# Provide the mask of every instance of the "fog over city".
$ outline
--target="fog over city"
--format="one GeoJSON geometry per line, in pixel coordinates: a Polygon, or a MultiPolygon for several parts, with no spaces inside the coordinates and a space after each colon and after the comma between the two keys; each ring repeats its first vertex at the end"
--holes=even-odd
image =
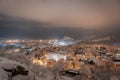
{"type": "Polygon", "coordinates": [[[70,37],[76,36],[75,39],[79,35],[88,36],[85,34],[88,34],[92,32],[100,32],[106,33],[106,31],[110,33],[111,34],[116,34],[116,31],[119,35],[119,31],[117,31],[119,29],[120,23],[120,1],[116,0],[112,1],[114,0],[105,1],[107,0],[100,0],[102,1],[95,0],[89,1],[91,0],[56,0],[0,0],[0,27],[1,29],[0,30],[2,30],[0,34],[5,34],[8,36],[5,37],[8,37],[12,35],[19,36],[23,35],[21,34],[25,34],[28,38],[44,38],[42,35],[42,34],[49,35],[45,38],[50,38],[49,36],[51,36],[53,38],[57,36],[72,36],[70,37]],[[7,35],[7,33],[8,31],[8,34],[12,34],[11,35],[7,35]],[[32,35],[31,37],[28,37],[30,36],[28,34],[32,35]],[[13,33],[16,33],[17,31],[17,34],[16,35],[13,33]],[[22,33],[19,33],[22,31],[24,32],[22,33]],[[57,32],[58,32],[56,35],[54,34],[57,32]],[[40,35],[38,36],[35,35],[38,34],[40,35]],[[91,30],[95,30],[96,31],[91,31],[91,30]],[[20,32],[18,30],[22,30],[20,32]],[[32,36],[35,36],[37,37],[33,37],[32,36]]]}

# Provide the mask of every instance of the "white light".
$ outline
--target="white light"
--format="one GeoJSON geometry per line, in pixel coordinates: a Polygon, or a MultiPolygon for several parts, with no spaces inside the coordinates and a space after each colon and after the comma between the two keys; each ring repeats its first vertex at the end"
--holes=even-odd
{"type": "Polygon", "coordinates": [[[16,49],[15,52],[19,52],[20,50],[21,49],[16,49]]]}
{"type": "Polygon", "coordinates": [[[61,46],[68,45],[64,42],[59,42],[59,45],[63,45],[61,46]]]}
{"type": "Polygon", "coordinates": [[[54,53],[49,53],[48,55],[48,59],[54,59],[56,61],[60,60],[62,57],[65,61],[66,60],[66,56],[62,54],[54,53]]]}

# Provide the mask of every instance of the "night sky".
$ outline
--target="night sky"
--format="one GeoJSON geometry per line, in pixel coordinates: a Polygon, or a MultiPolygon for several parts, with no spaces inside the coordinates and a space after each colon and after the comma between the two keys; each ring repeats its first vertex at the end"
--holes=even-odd
{"type": "Polygon", "coordinates": [[[19,38],[34,39],[44,39],[57,38],[61,38],[65,36],[69,36],[75,38],[75,39],[79,39],[87,37],[95,34],[104,35],[115,35],[113,36],[119,35],[120,31],[119,32],[120,24],[120,1],[118,0],[0,0],[0,38],[16,38],[21,39],[19,38]]]}

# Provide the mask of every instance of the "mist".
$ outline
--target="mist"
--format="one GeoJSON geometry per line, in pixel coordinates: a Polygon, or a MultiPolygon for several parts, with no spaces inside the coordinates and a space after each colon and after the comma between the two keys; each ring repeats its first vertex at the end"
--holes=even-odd
{"type": "Polygon", "coordinates": [[[116,0],[100,0],[102,1],[96,0],[91,0],[93,1],[87,0],[50,0],[0,0],[0,14],[3,14],[11,16],[16,18],[20,18],[28,20],[33,20],[37,22],[40,22],[49,23],[56,26],[52,26],[50,27],[55,27],[64,26],[69,28],[73,27],[72,28],[76,27],[78,28],[95,29],[103,29],[108,28],[106,29],[117,27],[120,25],[120,1],[116,0]]]}

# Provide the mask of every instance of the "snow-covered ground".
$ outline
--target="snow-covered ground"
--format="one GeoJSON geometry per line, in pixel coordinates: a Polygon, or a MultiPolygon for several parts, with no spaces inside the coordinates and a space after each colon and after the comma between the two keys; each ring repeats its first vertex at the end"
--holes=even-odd
{"type": "Polygon", "coordinates": [[[4,51],[0,51],[0,80],[73,80],[72,78],[64,77],[66,76],[59,75],[59,69],[61,69],[61,68],[58,64],[58,66],[53,68],[50,70],[47,68],[39,65],[33,64],[22,54],[16,53],[18,54],[14,53],[12,54],[4,53],[4,51]],[[14,76],[10,77],[12,74],[13,73],[16,71],[14,70],[22,72],[20,71],[22,70],[20,70],[16,67],[20,66],[25,69],[24,70],[24,71],[28,71],[28,74],[26,75],[18,74],[14,76]],[[7,70],[12,70],[11,72],[5,71],[7,70]]]}
{"type": "Polygon", "coordinates": [[[13,61],[9,59],[1,57],[0,58],[0,80],[30,80],[30,77],[32,80],[33,76],[33,75],[31,71],[21,64],[15,61],[13,61]],[[25,72],[24,73],[27,71],[27,73],[26,74],[22,74],[21,72],[25,72]],[[18,71],[18,75],[17,73],[18,71]]]}

